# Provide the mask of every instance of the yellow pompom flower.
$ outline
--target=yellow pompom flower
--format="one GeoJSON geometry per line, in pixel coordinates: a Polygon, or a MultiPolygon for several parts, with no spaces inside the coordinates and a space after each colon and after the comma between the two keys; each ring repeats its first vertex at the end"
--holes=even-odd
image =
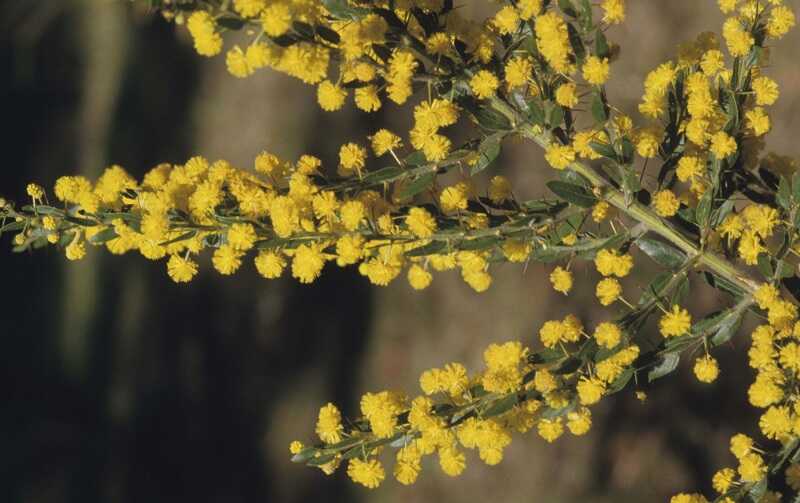
{"type": "Polygon", "coordinates": [[[767,23],[767,34],[773,38],[781,38],[795,26],[796,22],[795,16],[792,10],[786,6],[780,5],[773,8],[767,23]]]}
{"type": "Polygon", "coordinates": [[[512,189],[510,181],[506,177],[499,175],[492,177],[489,183],[488,194],[491,201],[496,204],[499,204],[511,198],[512,194],[512,189]]]}
{"type": "Polygon", "coordinates": [[[557,266],[550,275],[550,279],[553,289],[566,295],[572,289],[573,281],[572,273],[559,266],[557,266]]]}
{"type": "Polygon", "coordinates": [[[492,23],[499,33],[505,35],[510,34],[516,31],[520,21],[519,15],[517,11],[514,7],[509,5],[504,7],[497,12],[492,20],[492,23]]]}
{"type": "Polygon", "coordinates": [[[244,52],[239,46],[235,46],[226,53],[226,67],[229,73],[235,77],[240,78],[244,78],[250,76],[253,72],[253,70],[249,64],[244,52]]]}
{"type": "Polygon", "coordinates": [[[611,349],[618,345],[621,339],[622,332],[617,324],[609,322],[602,322],[596,328],[594,334],[595,339],[599,345],[611,349]]]}
{"type": "Polygon", "coordinates": [[[172,255],[168,261],[167,266],[167,271],[169,276],[174,282],[179,283],[189,282],[197,273],[198,269],[196,263],[190,259],[181,257],[177,255],[172,255]]]}
{"type": "Polygon", "coordinates": [[[576,387],[576,389],[581,404],[586,405],[592,405],[598,402],[602,397],[605,392],[605,384],[601,380],[594,378],[581,377],[576,387]]]}
{"type": "Polygon", "coordinates": [[[712,479],[712,485],[715,491],[721,494],[726,493],[732,485],[736,478],[736,472],[731,468],[723,468],[715,473],[712,479]]]}
{"type": "Polygon", "coordinates": [[[695,375],[699,381],[706,383],[711,383],[717,379],[719,372],[717,361],[709,355],[705,355],[696,359],[693,369],[695,375]]]}
{"type": "Polygon", "coordinates": [[[248,251],[253,247],[258,237],[252,224],[244,223],[235,223],[228,229],[227,238],[228,244],[234,249],[240,251],[248,251]]]}
{"type": "Polygon", "coordinates": [[[568,167],[571,163],[575,161],[576,154],[573,148],[569,145],[552,144],[546,149],[545,157],[548,163],[555,169],[562,170],[568,167]]]}
{"type": "Polygon", "coordinates": [[[685,155],[678,161],[678,165],[676,171],[676,175],[681,182],[686,182],[696,177],[701,176],[705,167],[705,161],[699,157],[690,155],[685,155]]]}
{"type": "Polygon", "coordinates": [[[542,419],[538,422],[537,427],[538,434],[547,442],[551,443],[561,437],[564,430],[562,420],[560,417],[549,419],[542,419]]]}
{"type": "Polygon", "coordinates": [[[317,86],[317,100],[320,106],[323,110],[332,112],[341,109],[345,102],[347,95],[347,91],[343,88],[334,84],[328,80],[324,80],[317,86]]]}
{"type": "Polygon", "coordinates": [[[320,276],[326,260],[317,245],[301,245],[295,250],[292,262],[292,276],[296,278],[299,282],[304,284],[311,283],[320,276]]]}
{"type": "Polygon", "coordinates": [[[618,280],[614,278],[605,278],[598,282],[596,289],[596,295],[602,305],[607,306],[616,301],[622,293],[622,287],[618,280]]]}
{"type": "Polygon", "coordinates": [[[354,94],[355,102],[356,106],[361,110],[367,112],[373,112],[377,111],[381,108],[382,104],[379,96],[377,87],[373,85],[366,86],[357,88],[354,94]]]}
{"type": "Polygon", "coordinates": [[[631,255],[627,254],[620,254],[615,250],[603,249],[597,252],[594,261],[596,267],[599,273],[604,276],[609,276],[613,275],[621,278],[628,275],[633,266],[633,259],[631,255]]]}
{"type": "Polygon", "coordinates": [[[779,440],[787,436],[792,432],[793,423],[792,414],[787,406],[770,406],[767,410],[759,419],[759,426],[765,437],[775,440],[779,440]]]}
{"type": "Polygon", "coordinates": [[[774,104],[777,100],[779,96],[779,89],[777,84],[771,79],[765,76],[760,76],[762,77],[755,78],[752,83],[752,88],[755,95],[755,101],[757,106],[768,106],[774,104]]]}
{"type": "Polygon", "coordinates": [[[408,485],[412,484],[416,481],[421,469],[420,462],[421,454],[413,444],[409,444],[398,451],[395,465],[393,471],[394,476],[398,482],[404,485],[408,485]]]}
{"type": "Polygon", "coordinates": [[[437,229],[437,224],[435,219],[426,209],[419,207],[415,207],[410,209],[408,214],[405,219],[405,222],[411,233],[420,238],[427,238],[433,235],[437,229]]]}
{"type": "Polygon", "coordinates": [[[533,75],[533,65],[531,59],[528,57],[517,57],[519,56],[511,58],[506,64],[505,69],[505,80],[509,87],[519,87],[527,84],[528,80],[533,75]]]}
{"type": "Polygon", "coordinates": [[[573,83],[565,83],[558,87],[555,94],[556,102],[560,105],[567,108],[573,108],[578,104],[579,100],[577,92],[577,86],[573,83]]]}
{"type": "Polygon", "coordinates": [[[316,433],[322,441],[328,444],[333,444],[341,441],[343,429],[341,413],[334,404],[328,403],[320,409],[316,426],[316,433]]]}
{"type": "Polygon", "coordinates": [[[447,446],[438,450],[440,466],[443,472],[449,476],[455,477],[461,474],[465,468],[466,464],[466,459],[463,453],[454,446],[447,446]]]}
{"type": "Polygon", "coordinates": [[[463,184],[458,184],[454,186],[446,187],[440,194],[439,199],[442,209],[445,213],[451,213],[460,210],[465,210],[468,204],[466,186],[463,184]]]}
{"type": "Polygon", "coordinates": [[[672,306],[671,311],[669,311],[660,318],[659,325],[660,333],[665,337],[679,336],[687,333],[691,325],[691,317],[688,311],[676,304],[672,306]]]}
{"type": "Polygon", "coordinates": [[[720,131],[711,136],[711,140],[710,151],[719,159],[723,159],[733,154],[737,151],[738,147],[736,140],[732,137],[723,131],[720,131]]]}
{"type": "Polygon", "coordinates": [[[271,37],[278,37],[284,34],[290,30],[292,22],[292,13],[289,3],[281,2],[274,2],[263,10],[261,17],[261,23],[265,33],[271,37]]]}
{"type": "Polygon", "coordinates": [[[581,436],[587,433],[590,429],[592,424],[591,413],[589,409],[585,407],[582,407],[567,414],[567,427],[572,434],[576,436],[581,436]]]}
{"type": "Polygon", "coordinates": [[[356,200],[348,201],[341,205],[340,209],[339,209],[341,221],[345,229],[349,231],[354,231],[358,229],[366,218],[367,214],[367,209],[363,202],[356,200]]]}
{"type": "Polygon", "coordinates": [[[764,478],[767,471],[767,467],[759,454],[754,453],[750,453],[743,456],[740,460],[738,471],[743,482],[757,482],[764,478]]]}
{"type": "Polygon", "coordinates": [[[609,24],[618,24],[624,22],[625,18],[625,0],[603,0],[601,6],[604,12],[604,15],[602,21],[609,24]]]}
{"type": "Polygon", "coordinates": [[[354,458],[349,461],[347,471],[348,476],[355,482],[360,484],[370,489],[377,488],[385,478],[385,473],[383,467],[380,462],[374,459],[365,461],[359,458],[354,458]]]}
{"type": "Polygon", "coordinates": [[[596,56],[589,56],[584,64],[582,71],[584,79],[589,83],[595,85],[603,85],[608,79],[610,71],[609,63],[607,58],[600,58],[596,56]]]}
{"type": "Polygon", "coordinates": [[[491,72],[487,70],[481,70],[474,75],[470,80],[469,85],[474,95],[479,99],[485,99],[493,97],[498,88],[500,83],[497,77],[491,72]]]}
{"type": "Polygon", "coordinates": [[[212,258],[212,263],[214,267],[220,274],[227,275],[231,275],[239,269],[241,262],[242,253],[229,245],[223,245],[216,249],[212,258]]]}
{"type": "Polygon", "coordinates": [[[215,31],[216,27],[212,17],[207,11],[195,11],[188,19],[186,25],[189,32],[193,39],[195,49],[199,55],[210,57],[221,53],[223,42],[221,36],[215,31]]]}
{"type": "Polygon", "coordinates": [[[596,203],[592,208],[592,214],[591,212],[592,220],[596,223],[600,223],[608,217],[610,208],[611,208],[610,204],[606,201],[601,200],[596,203]]]}
{"type": "Polygon", "coordinates": [[[270,279],[275,279],[281,276],[283,271],[286,266],[286,261],[282,255],[273,251],[266,250],[262,250],[256,257],[254,261],[258,273],[265,278],[270,279]]]}
{"type": "MultiPolygon", "coordinates": [[[[65,249],[65,255],[67,259],[71,261],[75,261],[83,259],[86,255],[86,251],[85,246],[83,242],[75,238],[65,249]]],[[[21,242],[17,243],[15,239],[15,244],[21,244],[21,242]]],[[[17,236],[22,236],[22,234],[18,234],[17,236]]]]}
{"type": "Polygon", "coordinates": [[[669,190],[662,190],[654,193],[652,204],[657,214],[662,217],[669,217],[673,216],[677,213],[680,206],[680,202],[673,192],[669,190]]]}
{"type": "Polygon", "coordinates": [[[752,451],[754,447],[754,443],[752,439],[746,435],[740,433],[733,436],[730,441],[730,451],[737,459],[741,459],[752,451]]]}
{"type": "Polygon", "coordinates": [[[26,192],[32,199],[37,200],[41,200],[44,196],[44,190],[39,184],[29,183],[26,188],[26,192]]]}
{"type": "Polygon", "coordinates": [[[402,146],[401,138],[390,131],[386,129],[379,129],[370,139],[372,148],[376,156],[381,156],[389,152],[402,146]]]}
{"type": "Polygon", "coordinates": [[[354,172],[360,175],[366,164],[367,151],[359,145],[354,143],[347,143],[340,148],[339,157],[339,171],[342,176],[352,175],[354,172]]]}
{"type": "Polygon", "coordinates": [[[421,266],[417,264],[413,264],[409,269],[407,275],[408,282],[413,289],[418,290],[423,290],[429,286],[432,281],[432,274],[426,270],[421,266]]]}
{"type": "Polygon", "coordinates": [[[745,113],[746,123],[747,127],[752,130],[755,136],[761,136],[769,132],[771,125],[770,119],[762,107],[756,107],[745,113]]]}
{"type": "Polygon", "coordinates": [[[295,440],[290,443],[289,448],[289,452],[294,455],[298,454],[300,452],[304,449],[304,445],[299,441],[295,440]]]}
{"type": "Polygon", "coordinates": [[[541,341],[546,348],[554,347],[563,337],[565,330],[563,323],[561,321],[553,320],[549,320],[544,323],[539,332],[539,336],[541,341]]]}

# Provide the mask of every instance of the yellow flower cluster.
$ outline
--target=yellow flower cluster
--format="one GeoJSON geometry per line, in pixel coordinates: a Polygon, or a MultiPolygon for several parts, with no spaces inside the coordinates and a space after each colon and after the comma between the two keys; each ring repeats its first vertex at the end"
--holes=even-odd
{"type": "MultiPolygon", "coordinates": [[[[800,184],[790,159],[760,153],[772,124],[768,111],[781,94],[777,84],[763,73],[769,62],[768,40],[782,38],[795,24],[794,13],[780,0],[717,0],[726,18],[720,36],[707,32],[678,47],[678,56],[648,73],[638,110],[647,121],[640,125],[608,103],[604,87],[617,51],[605,38],[606,27],[626,20],[625,0],[586,2],[503,1],[486,20],[472,20],[443,0],[309,1],[235,0],[200,2],[174,16],[187,27],[197,53],[210,57],[222,53],[228,31],[244,29],[248,45],[229,47],[224,56],[229,73],[242,78],[268,67],[315,86],[318,105],[329,113],[342,109],[352,94],[356,108],[366,113],[406,103],[413,120],[406,135],[380,128],[365,141],[341,144],[335,167],[307,154],[291,162],[264,151],[249,170],[195,156],[182,165],[158,165],[138,181],[119,166],[110,167],[95,181],[68,175],[55,181],[53,206],[41,185],[27,185],[31,204],[20,209],[0,199],[1,232],[12,231],[17,252],[55,243],[71,261],[85,257],[88,244],[166,262],[167,274],[176,282],[190,282],[198,273],[204,252],[218,273],[232,275],[249,259],[262,277],[273,279],[287,273],[302,283],[315,282],[327,264],[351,267],[375,285],[387,285],[403,274],[413,289],[427,289],[435,272],[458,270],[466,283],[479,293],[489,288],[497,262],[552,262],[549,278],[554,290],[566,295],[575,290],[574,262],[592,260],[600,278],[593,291],[601,305],[620,311],[588,331],[575,315],[544,322],[537,333],[544,350],[532,351],[519,342],[489,345],[484,354],[485,371],[471,375],[457,362],[422,373],[419,397],[383,391],[362,396],[359,417],[347,422],[333,403],[321,407],[316,426],[319,445],[290,444],[293,459],[332,473],[344,461],[349,478],[370,489],[391,476],[404,485],[417,481],[424,456],[436,456],[443,473],[456,477],[466,468],[465,450],[474,449],[489,466],[501,461],[514,433],[534,430],[549,443],[565,434],[584,435],[592,425],[589,407],[633,381],[654,380],[672,369],[679,353],[692,351],[696,378],[713,384],[721,371],[710,351],[731,337],[744,313],[757,305],[766,322],[752,332],[749,363],[758,372],[748,391],[749,403],[764,410],[758,425],[765,438],[782,446],[772,451],[740,433],[730,443],[739,466],[718,471],[711,482],[723,502],[736,501],[771,474],[784,470],[788,486],[800,491],[800,464],[783,463],[800,437],[800,328],[797,305],[784,296],[781,279],[792,276],[800,246],[796,231],[800,184]],[[496,160],[506,137],[521,137],[539,144],[558,178],[546,184],[558,198],[518,201],[508,178],[492,174],[482,189],[471,179],[496,160]],[[735,296],[730,308],[697,321],[682,304],[690,270],[703,269],[710,284],[735,296]],[[647,286],[636,304],[623,297],[623,283],[631,283],[636,249],[665,270],[647,286]],[[657,182],[636,163],[661,158],[657,182]],[[387,446],[397,449],[390,476],[379,457],[387,446]],[[643,323],[659,311],[658,333],[649,338],[643,323]],[[371,155],[390,158],[392,166],[374,169],[371,155]],[[766,283],[758,286],[746,266],[757,266],[766,283]],[[576,120],[584,108],[595,121],[576,120]],[[468,124],[476,134],[461,135],[468,124]]],[[[683,493],[671,499],[676,503],[707,502],[701,494],[683,493]]],[[[777,493],[766,491],[760,501],[777,501],[777,493]]]]}
{"type": "MultiPolygon", "coordinates": [[[[554,442],[567,430],[574,435],[586,434],[591,426],[591,413],[587,406],[596,404],[606,392],[606,386],[631,365],[639,353],[635,345],[627,346],[597,364],[597,377],[588,370],[567,374],[550,372],[553,364],[535,364],[536,358],[518,341],[489,345],[484,353],[485,371],[470,377],[462,364],[454,363],[425,371],[420,378],[421,395],[413,398],[394,392],[366,393],[361,400],[361,418],[345,423],[339,410],[331,403],[320,408],[316,431],[322,444],[307,447],[296,440],[289,446],[295,460],[319,467],[327,474],[332,473],[343,461],[347,460],[347,473],[352,480],[368,488],[378,487],[387,475],[380,458],[384,444],[397,449],[392,474],[402,484],[413,484],[420,475],[423,457],[436,455],[442,472],[450,476],[459,476],[466,467],[465,449],[475,449],[483,463],[494,465],[502,461],[505,449],[511,442],[513,432],[524,433],[534,428],[545,441],[554,442]]],[[[595,336],[608,347],[617,346],[621,340],[621,330],[611,322],[598,326],[595,336]]],[[[578,334],[580,322],[572,315],[563,323],[571,323],[578,334]]]]}

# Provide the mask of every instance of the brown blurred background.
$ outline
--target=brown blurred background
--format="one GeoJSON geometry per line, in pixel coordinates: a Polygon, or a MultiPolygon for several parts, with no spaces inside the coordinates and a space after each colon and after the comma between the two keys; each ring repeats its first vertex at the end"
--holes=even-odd
{"type": "MultiPolygon", "coordinates": [[[[0,266],[3,288],[0,336],[0,502],[123,502],[354,501],[375,502],[480,501],[605,502],[662,501],[680,489],[710,490],[710,475],[730,460],[726,440],[734,431],[754,432],[756,414],[743,395],[751,376],[745,365],[743,336],[721,352],[723,376],[714,386],[695,383],[685,362],[679,373],[652,387],[644,404],[627,393],[610,399],[594,411],[595,427],[586,439],[565,438],[548,446],[533,433],[516,437],[501,465],[487,468],[472,454],[462,478],[447,478],[432,461],[410,489],[390,480],[374,493],[352,486],[341,471],[333,477],[289,462],[287,446],[292,439],[311,440],[318,406],[331,399],[355,414],[360,393],[391,387],[414,391],[420,371],[454,360],[479,369],[482,350],[489,342],[519,339],[532,343],[542,322],[574,311],[588,323],[607,317],[593,298],[594,273],[578,267],[576,290],[565,300],[546,286],[548,267],[508,265],[496,269],[494,284],[486,294],[474,294],[455,273],[438,274],[429,290],[415,294],[401,279],[388,288],[373,287],[351,270],[328,269],[317,283],[304,287],[290,280],[266,282],[248,264],[234,278],[222,278],[206,267],[192,284],[182,287],[169,282],[163,265],[136,256],[114,257],[94,251],[81,263],[69,263],[54,249],[12,256],[8,237],[3,239],[0,266]]],[[[339,143],[364,137],[382,125],[405,120],[393,105],[372,116],[351,109],[326,115],[315,106],[314,89],[267,71],[243,81],[227,76],[221,57],[210,61],[195,56],[183,33],[121,0],[0,0],[0,84],[5,122],[0,194],[20,201],[28,180],[50,187],[59,174],[96,175],[106,164],[119,163],[138,176],[159,161],[181,163],[194,154],[226,159],[246,168],[263,148],[292,159],[312,152],[333,165],[339,143]]],[[[633,113],[645,73],[675,52],[676,45],[703,30],[718,30],[722,20],[713,1],[631,1],[628,23],[610,33],[624,47],[610,83],[612,102],[633,113]]],[[[783,87],[768,145],[779,152],[797,157],[800,125],[800,70],[796,58],[800,40],[797,30],[778,45],[770,72],[783,87]]],[[[549,173],[535,148],[509,141],[492,173],[502,171],[516,182],[518,195],[532,197],[549,173]]],[[[694,314],[712,309],[717,297],[695,281],[694,314]]],[[[483,10],[485,3],[464,1],[469,9],[483,10]]],[[[635,282],[625,290],[635,296],[635,282]]]]}

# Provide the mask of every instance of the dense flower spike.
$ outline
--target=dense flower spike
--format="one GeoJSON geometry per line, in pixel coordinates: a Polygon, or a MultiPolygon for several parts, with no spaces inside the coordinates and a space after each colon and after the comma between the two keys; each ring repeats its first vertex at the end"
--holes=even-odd
{"type": "MultiPolygon", "coordinates": [[[[264,151],[249,170],[196,156],[182,164],[154,166],[140,181],[114,165],[96,180],[67,175],[57,180],[51,194],[37,183],[26,187],[30,204],[19,207],[0,199],[1,232],[13,232],[17,252],[56,244],[70,260],[81,260],[93,246],[118,254],[137,252],[149,260],[164,260],[169,277],[177,283],[191,282],[208,262],[222,275],[233,275],[251,261],[260,276],[274,280],[286,272],[301,283],[313,283],[329,264],[352,268],[375,285],[386,285],[403,275],[414,290],[427,289],[436,273],[454,270],[478,293],[491,287],[493,270],[501,263],[547,262],[554,291],[580,296],[574,263],[589,260],[596,299],[611,312],[606,320],[588,328],[574,315],[541,323],[536,348],[515,341],[490,345],[484,353],[485,370],[472,375],[458,362],[422,372],[419,397],[384,391],[363,395],[358,416],[347,420],[333,403],[320,408],[316,429],[320,444],[291,443],[292,458],[332,474],[345,460],[348,477],[367,488],[377,488],[388,476],[409,485],[420,477],[423,457],[435,455],[442,472],[453,477],[465,471],[465,451],[474,449],[485,464],[499,464],[514,434],[534,430],[546,442],[590,431],[591,406],[633,384],[640,388],[674,370],[681,356],[691,357],[695,377],[710,388],[721,374],[714,352],[733,337],[747,311],[757,311],[763,320],[750,336],[749,363],[757,375],[747,392],[751,405],[764,409],[758,423],[764,443],[738,433],[730,442],[737,465],[719,470],[711,482],[721,501],[778,501],[780,487],[772,475],[782,473],[790,490],[800,490],[800,388],[800,325],[793,281],[800,247],[800,177],[792,160],[762,151],[780,88],[767,74],[770,46],[797,24],[792,10],[781,0],[717,0],[726,18],[719,35],[707,32],[680,46],[675,60],[658,64],[644,79],[639,122],[608,103],[605,87],[619,49],[606,38],[609,26],[626,21],[625,0],[592,2],[525,0],[501,2],[487,20],[468,19],[450,2],[435,0],[306,2],[261,0],[149,2],[186,27],[198,54],[211,58],[224,52],[227,70],[242,79],[267,68],[316,86],[316,101],[328,113],[352,104],[364,114],[407,104],[408,132],[379,129],[367,138],[352,138],[326,156],[333,164],[307,154],[291,162],[264,151]],[[483,186],[471,178],[494,164],[507,138],[529,139],[544,149],[553,199],[526,200],[503,175],[492,173],[483,186]],[[684,299],[699,270],[710,285],[734,297],[729,306],[705,315],[684,299]],[[664,270],[645,287],[630,287],[633,267],[651,259],[664,270]],[[241,28],[244,46],[226,46],[226,34],[241,28]],[[391,470],[379,459],[388,447],[396,449],[391,470]],[[659,161],[659,176],[645,176],[644,165],[659,161]],[[657,321],[658,330],[643,329],[647,320],[657,321]]],[[[674,496],[675,503],[709,501],[695,492],[674,496]]]]}

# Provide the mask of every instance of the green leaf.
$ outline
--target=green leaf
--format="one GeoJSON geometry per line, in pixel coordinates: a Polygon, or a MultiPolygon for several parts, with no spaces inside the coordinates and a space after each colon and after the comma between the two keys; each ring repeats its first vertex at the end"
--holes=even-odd
{"type": "Polygon", "coordinates": [[[560,126],[564,119],[564,110],[560,105],[556,104],[551,104],[549,110],[547,122],[548,125],[551,129],[560,126]]]}
{"type": "Polygon", "coordinates": [[[197,235],[198,231],[193,229],[177,237],[167,241],[158,244],[161,246],[166,246],[175,243],[190,239],[197,235]]]}
{"type": "Polygon", "coordinates": [[[737,298],[744,294],[741,288],[734,283],[722,277],[710,272],[706,271],[704,273],[704,278],[708,284],[715,288],[730,294],[737,298]]]}
{"type": "Polygon", "coordinates": [[[325,26],[317,25],[315,28],[316,34],[321,38],[333,44],[340,44],[340,35],[335,31],[325,26]]]}
{"type": "Polygon", "coordinates": [[[529,107],[528,118],[534,125],[545,126],[545,114],[544,110],[542,106],[538,100],[531,100],[528,104],[529,107]]]}
{"type": "Polygon", "coordinates": [[[448,245],[446,241],[433,241],[425,245],[412,249],[405,253],[405,256],[410,257],[433,255],[438,253],[443,250],[447,249],[448,245]]]}
{"type": "Polygon", "coordinates": [[[548,364],[559,360],[566,356],[565,352],[560,348],[549,348],[538,351],[531,354],[528,359],[533,364],[548,364]]]}
{"type": "Polygon", "coordinates": [[[792,177],[792,185],[793,199],[796,204],[800,204],[800,172],[795,172],[792,177]]]}
{"type": "Polygon", "coordinates": [[[609,386],[607,389],[607,394],[613,394],[618,392],[625,388],[625,387],[634,375],[634,368],[628,368],[620,374],[609,386]]]}
{"type": "Polygon", "coordinates": [[[583,187],[570,183],[558,181],[549,181],[546,185],[556,195],[565,200],[578,206],[588,208],[593,206],[596,204],[597,200],[593,194],[583,187]]]}
{"type": "Polygon", "coordinates": [[[410,183],[401,190],[399,196],[400,199],[408,199],[426,190],[432,186],[436,175],[433,171],[420,176],[410,183]]]}
{"type": "Polygon", "coordinates": [[[307,461],[312,458],[317,451],[317,449],[313,447],[306,447],[300,451],[296,454],[291,457],[291,462],[298,463],[303,463],[307,461]]]}
{"type": "Polygon", "coordinates": [[[714,212],[714,218],[712,219],[711,226],[715,227],[721,224],[734,208],[736,203],[732,200],[728,199],[714,212]]]}
{"type": "Polygon", "coordinates": [[[753,485],[751,489],[747,493],[749,498],[754,502],[761,502],[768,489],[768,482],[766,477],[761,480],[753,485]]]}
{"type": "Polygon", "coordinates": [[[491,247],[499,243],[501,239],[496,236],[485,236],[472,239],[466,239],[460,242],[458,246],[459,250],[465,250],[469,251],[474,250],[483,250],[491,247]]]}
{"type": "Polygon", "coordinates": [[[774,270],[772,266],[770,258],[767,254],[762,253],[757,256],[757,266],[759,270],[766,279],[771,279],[774,275],[774,270]]]}
{"type": "Polygon", "coordinates": [[[26,212],[35,213],[39,215],[63,215],[63,210],[51,206],[45,205],[36,205],[35,209],[32,205],[23,206],[22,210],[26,212]]]}
{"type": "Polygon", "coordinates": [[[111,240],[117,238],[118,236],[113,227],[109,227],[93,235],[89,238],[89,242],[96,244],[101,244],[111,240]]]}
{"type": "Polygon", "coordinates": [[[634,155],[634,147],[632,142],[625,136],[621,141],[621,153],[622,155],[620,161],[623,164],[628,165],[633,162],[634,155]]]}
{"type": "Polygon", "coordinates": [[[474,175],[482,171],[492,163],[497,158],[501,151],[500,142],[502,138],[502,135],[493,135],[484,139],[481,143],[478,150],[479,157],[477,162],[471,169],[471,174],[474,175]]]}
{"type": "Polygon", "coordinates": [[[641,238],[636,241],[637,247],[657,263],[665,267],[674,269],[683,265],[686,260],[686,255],[681,251],[666,243],[649,238],[641,238]]]}
{"type": "Polygon", "coordinates": [[[395,166],[389,166],[378,170],[367,173],[361,181],[366,184],[379,184],[377,183],[392,181],[402,176],[407,170],[401,167],[395,166]]]}
{"type": "Polygon", "coordinates": [[[241,18],[230,16],[223,16],[216,19],[216,23],[220,26],[227,29],[237,31],[243,27],[245,23],[241,18]]]}
{"type": "Polygon", "coordinates": [[[589,145],[597,154],[609,159],[616,161],[617,159],[617,154],[612,145],[605,143],[590,141],[589,145]]]}
{"type": "Polygon", "coordinates": [[[499,415],[512,409],[518,402],[518,398],[516,394],[512,394],[494,402],[491,406],[484,410],[482,415],[486,417],[491,417],[499,415]]]}
{"type": "Polygon", "coordinates": [[[511,124],[506,116],[495,110],[486,106],[478,106],[470,111],[478,124],[485,129],[493,131],[507,131],[511,129],[511,124]]]}
{"type": "Polygon", "coordinates": [[[556,369],[552,370],[553,373],[558,375],[571,374],[580,368],[582,362],[580,358],[569,357],[559,365],[556,369]]]}
{"type": "Polygon", "coordinates": [[[593,93],[593,96],[591,104],[591,110],[593,118],[599,123],[604,123],[609,119],[608,107],[603,98],[602,94],[598,93],[593,93]]]}
{"type": "Polygon", "coordinates": [[[671,373],[676,370],[680,361],[680,354],[676,352],[674,353],[669,353],[659,356],[659,363],[652,369],[648,373],[648,381],[652,382],[671,373]]]}
{"type": "Polygon", "coordinates": [[[350,6],[347,0],[321,0],[324,6],[332,16],[338,19],[357,19],[370,13],[369,9],[350,6]]]}
{"type": "Polygon", "coordinates": [[[782,259],[779,259],[776,264],[776,268],[775,276],[777,279],[781,279],[793,277],[795,274],[794,270],[794,266],[790,263],[782,259]]]}
{"type": "Polygon", "coordinates": [[[737,309],[732,311],[721,320],[718,325],[715,334],[711,337],[710,341],[714,346],[718,346],[727,342],[735,335],[741,325],[744,313],[742,310],[737,309]]]}
{"type": "Polygon", "coordinates": [[[696,221],[701,228],[707,228],[709,223],[710,212],[711,214],[713,191],[708,189],[697,204],[696,213],[696,221]]]}
{"type": "Polygon", "coordinates": [[[638,302],[639,307],[645,305],[657,298],[661,298],[667,293],[662,291],[667,284],[674,275],[673,271],[666,271],[658,274],[655,277],[650,283],[642,294],[638,302]]]}
{"type": "Polygon", "coordinates": [[[579,16],[577,10],[570,0],[558,0],[558,5],[562,12],[567,15],[576,18],[579,16]]]}
{"type": "Polygon", "coordinates": [[[413,166],[419,166],[423,165],[427,163],[427,159],[422,151],[415,151],[407,156],[404,160],[405,164],[413,166]]]}
{"type": "Polygon", "coordinates": [[[638,175],[633,167],[621,166],[620,164],[619,168],[622,181],[623,190],[625,197],[625,203],[629,206],[634,200],[634,196],[641,188],[638,175]]]}
{"type": "Polygon", "coordinates": [[[331,461],[335,458],[335,454],[328,454],[319,456],[311,458],[307,462],[307,466],[320,466],[325,464],[331,461]]]}
{"type": "Polygon", "coordinates": [[[24,229],[26,223],[23,221],[12,221],[0,227],[0,233],[16,231],[24,229]]]}
{"type": "Polygon", "coordinates": [[[568,37],[574,53],[578,63],[582,64],[586,57],[586,49],[583,42],[580,34],[571,22],[567,24],[568,32],[568,37]]]}
{"type": "Polygon", "coordinates": [[[607,39],[604,34],[601,28],[598,28],[595,35],[595,53],[600,59],[609,57],[610,53],[610,48],[607,39]]]}
{"type": "Polygon", "coordinates": [[[782,207],[787,210],[791,208],[792,202],[792,191],[790,185],[788,181],[784,176],[780,176],[780,179],[777,193],[776,194],[776,202],[782,207]]]}

